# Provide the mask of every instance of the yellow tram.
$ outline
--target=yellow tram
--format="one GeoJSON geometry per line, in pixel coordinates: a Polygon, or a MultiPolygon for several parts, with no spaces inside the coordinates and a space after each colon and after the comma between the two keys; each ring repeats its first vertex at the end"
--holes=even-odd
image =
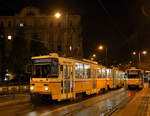
{"type": "Polygon", "coordinates": [[[127,87],[130,88],[136,88],[134,87],[139,88],[143,88],[144,78],[144,74],[142,70],[140,69],[135,68],[137,67],[132,67],[128,69],[127,70],[127,80],[126,84],[127,82],[127,87]]]}
{"type": "Polygon", "coordinates": [[[124,72],[120,71],[116,68],[107,68],[103,66],[98,64],[97,62],[85,59],[80,60],[72,58],[59,57],[57,53],[51,53],[51,54],[43,56],[32,57],[32,76],[30,80],[30,92],[32,101],[35,97],[42,96],[49,96],[52,100],[56,100],[60,101],[66,99],[75,99],[84,94],[87,95],[93,94],[97,94],[101,91],[108,90],[109,88],[113,88],[122,87],[122,86],[124,82],[124,72]]]}

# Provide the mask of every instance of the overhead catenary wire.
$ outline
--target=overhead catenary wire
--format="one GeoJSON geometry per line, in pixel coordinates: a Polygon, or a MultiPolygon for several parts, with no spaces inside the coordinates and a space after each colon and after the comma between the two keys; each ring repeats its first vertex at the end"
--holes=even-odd
{"type": "Polygon", "coordinates": [[[118,29],[118,27],[116,23],[114,23],[114,19],[113,18],[106,8],[105,7],[102,1],[100,0],[98,0],[98,2],[103,9],[106,14],[110,19],[111,20],[114,27],[125,40],[127,37],[124,33],[119,30],[121,29],[118,29]]]}

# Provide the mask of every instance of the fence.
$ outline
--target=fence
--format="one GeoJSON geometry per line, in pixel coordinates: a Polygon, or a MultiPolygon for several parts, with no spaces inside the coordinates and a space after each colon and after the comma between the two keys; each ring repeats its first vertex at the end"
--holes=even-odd
{"type": "Polygon", "coordinates": [[[29,93],[29,85],[9,85],[5,86],[0,86],[0,95],[4,95],[17,94],[22,94],[29,93]]]}

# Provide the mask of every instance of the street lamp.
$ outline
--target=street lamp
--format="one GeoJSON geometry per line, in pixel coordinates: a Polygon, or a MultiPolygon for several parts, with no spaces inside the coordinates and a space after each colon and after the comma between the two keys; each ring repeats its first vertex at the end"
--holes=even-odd
{"type": "Polygon", "coordinates": [[[55,16],[58,20],[61,16],[61,15],[59,12],[55,13],[54,17],[55,16]]]}
{"type": "MultiPolygon", "coordinates": [[[[105,64],[107,67],[108,63],[108,54],[107,47],[105,47],[105,64]]],[[[101,44],[98,48],[99,50],[103,50],[104,48],[101,44]]]]}
{"type": "Polygon", "coordinates": [[[96,54],[93,54],[94,59],[96,56],[96,54]]]}
{"type": "Polygon", "coordinates": [[[136,52],[133,52],[133,55],[136,55],[136,52]]]}
{"type": "Polygon", "coordinates": [[[103,46],[101,44],[98,48],[99,50],[103,50],[103,46]]]}
{"type": "Polygon", "coordinates": [[[146,55],[147,53],[147,51],[143,51],[142,54],[146,55]]]}
{"type": "MultiPolygon", "coordinates": [[[[148,54],[147,53],[147,51],[143,50],[145,51],[140,52],[139,50],[138,55],[139,66],[141,63],[141,53],[144,55],[148,54]]],[[[136,55],[137,53],[135,51],[131,54],[136,55]]]]}
{"type": "MultiPolygon", "coordinates": [[[[68,33],[69,26],[68,28],[69,24],[69,19],[68,12],[66,12],[65,15],[63,14],[63,18],[65,22],[64,24],[65,24],[66,35],[67,37],[66,38],[69,38],[69,31],[68,33]]],[[[73,55],[71,53],[73,49],[71,42],[70,41],[72,40],[69,40],[65,39],[67,40],[66,43],[66,47],[65,45],[66,49],[66,52],[67,56],[70,55],[68,56],[73,55]]],[[[62,16],[62,14],[60,12],[56,12],[54,15],[55,18],[58,19],[62,16]]]]}

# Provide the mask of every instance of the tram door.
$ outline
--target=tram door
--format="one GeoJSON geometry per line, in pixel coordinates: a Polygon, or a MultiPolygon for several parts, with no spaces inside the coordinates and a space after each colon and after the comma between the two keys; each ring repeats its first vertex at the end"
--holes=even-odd
{"type": "Polygon", "coordinates": [[[63,81],[64,79],[64,94],[66,94],[66,98],[68,98],[72,97],[73,85],[73,66],[69,65],[64,65],[64,74],[63,79],[64,77],[63,81]]]}
{"type": "Polygon", "coordinates": [[[115,83],[116,77],[115,70],[112,70],[112,85],[114,89],[115,87],[115,83]]]}

